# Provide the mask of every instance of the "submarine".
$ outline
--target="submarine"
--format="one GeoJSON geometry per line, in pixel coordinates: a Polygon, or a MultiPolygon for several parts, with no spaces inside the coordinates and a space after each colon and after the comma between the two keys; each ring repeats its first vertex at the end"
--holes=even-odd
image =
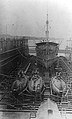
{"type": "Polygon", "coordinates": [[[4,95],[2,95],[1,99],[1,103],[3,103],[3,101],[7,103],[7,107],[8,109],[10,108],[16,110],[32,111],[31,110],[37,111],[42,102],[47,101],[55,103],[55,105],[62,102],[62,99],[65,100],[67,99],[68,92],[70,88],[70,83],[72,74],[72,70],[68,61],[65,57],[61,56],[58,56],[59,46],[59,44],[54,42],[49,41],[49,36],[48,23],[49,25],[48,19],[48,15],[47,13],[47,17],[46,26],[47,26],[46,33],[46,41],[41,41],[40,43],[36,43],[36,56],[30,55],[29,52],[28,41],[27,37],[23,36],[17,36],[9,38],[7,36],[3,38],[1,38],[0,43],[1,48],[0,51],[0,77],[1,81],[0,88],[4,95]],[[6,95],[6,99],[5,97],[6,95]]]}

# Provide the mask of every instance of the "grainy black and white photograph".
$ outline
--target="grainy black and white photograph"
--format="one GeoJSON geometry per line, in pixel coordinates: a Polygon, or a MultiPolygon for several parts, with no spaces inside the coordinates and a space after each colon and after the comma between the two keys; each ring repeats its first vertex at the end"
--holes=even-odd
{"type": "Polygon", "coordinates": [[[72,0],[0,0],[0,119],[72,119],[72,0]]]}

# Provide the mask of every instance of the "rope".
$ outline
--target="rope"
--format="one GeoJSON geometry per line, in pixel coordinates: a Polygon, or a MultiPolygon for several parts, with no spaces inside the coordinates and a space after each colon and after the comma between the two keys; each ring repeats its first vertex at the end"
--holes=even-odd
{"type": "Polygon", "coordinates": [[[0,73],[0,75],[5,76],[8,78],[15,78],[17,77],[13,77],[5,74],[0,73]]]}
{"type": "Polygon", "coordinates": [[[10,50],[8,50],[4,52],[0,53],[0,55],[6,53],[8,53],[12,51],[17,50],[22,47],[16,47],[18,48],[14,48],[10,50]]]}
{"type": "Polygon", "coordinates": [[[17,57],[18,57],[18,55],[11,60],[0,66],[3,67],[4,66],[13,60],[17,57]]]}
{"type": "Polygon", "coordinates": [[[17,49],[19,53],[22,57],[26,58],[26,56],[25,56],[21,53],[19,49],[17,49]]]}
{"type": "Polygon", "coordinates": [[[70,72],[72,72],[71,68],[69,67],[65,61],[61,58],[60,58],[64,63],[66,65],[70,72]]]}
{"type": "Polygon", "coordinates": [[[2,62],[9,59],[10,58],[14,57],[15,56],[16,56],[17,53],[18,56],[17,52],[15,55],[13,55],[6,58],[0,61],[1,62],[2,62]]]}

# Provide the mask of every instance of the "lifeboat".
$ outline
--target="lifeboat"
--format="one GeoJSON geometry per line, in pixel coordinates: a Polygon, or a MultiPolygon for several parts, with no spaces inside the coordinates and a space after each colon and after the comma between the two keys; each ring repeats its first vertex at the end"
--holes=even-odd
{"type": "Polygon", "coordinates": [[[51,82],[52,88],[53,91],[58,94],[62,94],[65,90],[66,89],[66,85],[62,78],[60,76],[58,77],[59,76],[55,76],[51,78],[51,82]]]}
{"type": "Polygon", "coordinates": [[[18,75],[19,75],[15,81],[13,82],[12,87],[12,91],[20,91],[24,90],[26,86],[28,81],[28,77],[22,72],[23,73],[19,72],[18,75]]]}
{"type": "Polygon", "coordinates": [[[28,83],[28,85],[29,91],[34,92],[40,92],[42,89],[44,83],[42,77],[37,74],[34,74],[31,79],[28,83]]]}

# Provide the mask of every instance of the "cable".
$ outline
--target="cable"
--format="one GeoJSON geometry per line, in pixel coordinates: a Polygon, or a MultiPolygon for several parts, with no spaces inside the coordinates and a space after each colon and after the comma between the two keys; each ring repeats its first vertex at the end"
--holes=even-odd
{"type": "Polygon", "coordinates": [[[17,77],[13,77],[5,74],[0,73],[0,75],[5,76],[8,78],[15,78],[17,77]]]}
{"type": "Polygon", "coordinates": [[[0,53],[0,55],[5,53],[9,53],[7,52],[12,51],[17,49],[19,48],[13,48],[15,49],[8,50],[2,53],[0,53]]]}
{"type": "Polygon", "coordinates": [[[60,57],[61,61],[62,60],[69,70],[70,71],[72,72],[71,68],[70,68],[66,62],[60,57]]]}
{"type": "MultiPolygon", "coordinates": [[[[0,62],[2,62],[9,59],[10,58],[14,57],[16,54],[14,55],[13,55],[2,60],[0,62]]],[[[19,54],[17,54],[17,55],[18,55],[19,54]]]]}
{"type": "Polygon", "coordinates": [[[4,66],[13,60],[17,57],[18,57],[18,55],[11,60],[0,66],[3,67],[4,66]]]}
{"type": "Polygon", "coordinates": [[[21,50],[17,49],[21,56],[25,58],[27,58],[19,51],[21,50]]]}

